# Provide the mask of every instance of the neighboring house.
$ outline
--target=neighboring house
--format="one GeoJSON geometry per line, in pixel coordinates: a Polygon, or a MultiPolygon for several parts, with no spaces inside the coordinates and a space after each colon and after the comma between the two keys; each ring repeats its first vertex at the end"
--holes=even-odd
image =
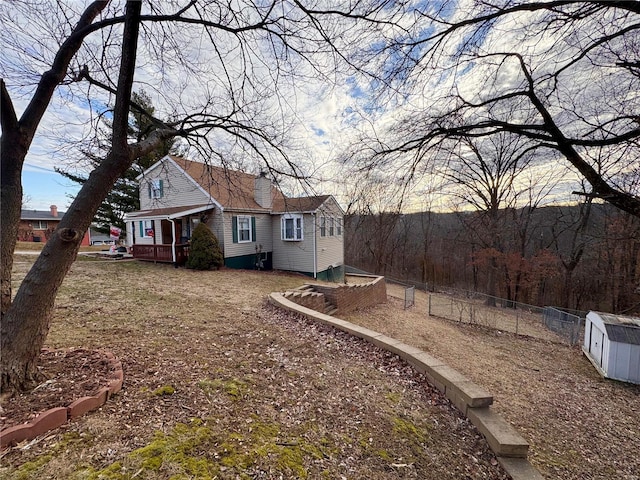
{"type": "Polygon", "coordinates": [[[113,240],[109,234],[102,233],[91,227],[90,226],[89,232],[90,230],[91,245],[112,245],[118,243],[113,240]]]}
{"type": "Polygon", "coordinates": [[[227,268],[274,269],[299,272],[315,278],[339,281],[343,279],[344,246],[343,211],[334,198],[328,195],[294,198],[286,198],[263,173],[257,176],[168,155],[139,175],[141,211],[126,214],[127,243],[133,246],[133,256],[140,259],[171,262],[177,265],[184,263],[188,254],[188,242],[197,222],[204,221],[218,238],[227,268]]]}
{"type": "MultiPolygon", "coordinates": [[[[21,210],[21,216],[18,231],[18,240],[29,242],[46,242],[60,222],[65,212],[59,212],[56,205],[51,205],[49,211],[31,210],[21,210]]],[[[90,236],[85,233],[81,245],[90,245],[90,236]]]]}

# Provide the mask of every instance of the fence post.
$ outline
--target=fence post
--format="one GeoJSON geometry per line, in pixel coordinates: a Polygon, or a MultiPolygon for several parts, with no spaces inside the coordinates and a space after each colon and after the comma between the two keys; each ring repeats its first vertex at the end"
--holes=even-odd
{"type": "Polygon", "coordinates": [[[515,331],[516,337],[518,334],[519,320],[520,316],[520,312],[521,311],[517,310],[516,321],[516,326],[515,331]]]}

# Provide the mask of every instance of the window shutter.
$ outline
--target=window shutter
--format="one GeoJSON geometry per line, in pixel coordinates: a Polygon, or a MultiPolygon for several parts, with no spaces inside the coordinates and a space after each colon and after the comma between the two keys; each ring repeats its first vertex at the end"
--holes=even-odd
{"type": "Polygon", "coordinates": [[[251,241],[254,242],[256,241],[256,218],[252,216],[251,219],[251,241]]]}
{"type": "Polygon", "coordinates": [[[163,180],[159,180],[159,195],[162,199],[163,195],[163,180]]]}
{"type": "Polygon", "coordinates": [[[141,238],[144,237],[144,230],[143,221],[141,221],[139,222],[140,230],[140,236],[141,238]]]}
{"type": "Polygon", "coordinates": [[[152,187],[151,182],[147,182],[148,190],[148,198],[152,199],[152,187]]]}
{"type": "Polygon", "coordinates": [[[232,239],[233,243],[238,243],[238,220],[237,216],[232,216],[232,239]]]}

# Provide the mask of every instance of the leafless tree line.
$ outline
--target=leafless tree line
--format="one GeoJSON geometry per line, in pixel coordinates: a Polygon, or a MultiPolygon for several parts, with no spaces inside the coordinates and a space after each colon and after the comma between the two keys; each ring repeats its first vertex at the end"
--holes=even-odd
{"type": "Polygon", "coordinates": [[[630,314],[640,314],[640,219],[605,204],[587,201],[579,205],[511,208],[500,209],[488,225],[481,212],[415,213],[351,214],[345,222],[345,263],[364,270],[387,275],[405,282],[427,284],[428,288],[459,288],[533,305],[562,307],[577,310],[594,310],[630,314]],[[527,235],[522,235],[523,221],[527,221],[527,235]],[[485,237],[497,236],[496,241],[486,242],[485,237]]]}

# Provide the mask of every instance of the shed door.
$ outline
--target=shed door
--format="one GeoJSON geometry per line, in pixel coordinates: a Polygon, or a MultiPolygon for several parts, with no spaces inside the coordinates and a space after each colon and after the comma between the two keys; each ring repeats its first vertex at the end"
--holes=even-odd
{"type": "Polygon", "coordinates": [[[604,333],[596,326],[592,322],[590,332],[590,342],[589,351],[600,367],[603,367],[602,355],[603,357],[604,337],[604,333]]]}

